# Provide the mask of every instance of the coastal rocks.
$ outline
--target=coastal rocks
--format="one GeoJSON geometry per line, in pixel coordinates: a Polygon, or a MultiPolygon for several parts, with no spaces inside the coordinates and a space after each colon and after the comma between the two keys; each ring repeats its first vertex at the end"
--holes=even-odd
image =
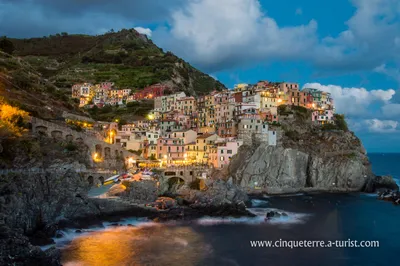
{"type": "Polygon", "coordinates": [[[27,233],[36,231],[44,225],[56,224],[59,220],[81,217],[98,214],[98,210],[89,202],[86,196],[88,188],[85,179],[78,174],[70,170],[54,173],[36,173],[10,174],[3,179],[0,185],[0,208],[5,218],[4,223],[11,228],[20,229],[27,233]]]}
{"type": "Polygon", "coordinates": [[[27,265],[50,266],[57,266],[62,265],[59,263],[61,254],[59,250],[53,248],[43,251],[38,247],[32,246],[29,241],[29,239],[21,234],[11,230],[7,226],[2,226],[0,229],[0,265],[19,265],[23,266],[27,265]]]}
{"type": "Polygon", "coordinates": [[[263,143],[257,147],[243,146],[237,155],[233,157],[229,166],[229,172],[235,183],[247,189],[253,189],[260,188],[265,192],[272,194],[293,193],[301,191],[341,191],[345,192],[362,190],[366,183],[373,175],[369,167],[364,164],[363,155],[351,155],[351,156],[339,154],[327,155],[324,153],[315,154],[291,148],[277,147],[269,146],[263,143]]]}
{"type": "Polygon", "coordinates": [[[157,200],[159,192],[158,191],[157,182],[149,180],[144,180],[140,182],[132,181],[134,182],[124,181],[123,184],[126,188],[126,193],[122,196],[137,203],[144,203],[153,202],[157,200]]]}
{"type": "Polygon", "coordinates": [[[174,199],[167,197],[160,197],[153,203],[149,204],[149,205],[158,209],[159,210],[164,210],[172,208],[177,206],[177,201],[174,199]]]}
{"type": "Polygon", "coordinates": [[[384,190],[386,191],[379,192],[378,195],[378,199],[392,202],[397,205],[399,205],[400,203],[400,193],[398,190],[394,191],[388,190],[384,190]]]}
{"type": "Polygon", "coordinates": [[[285,213],[283,212],[271,211],[266,214],[266,219],[276,218],[283,217],[281,216],[285,217],[289,216],[285,213]]]}
{"type": "Polygon", "coordinates": [[[191,209],[195,209],[201,215],[219,215],[223,216],[236,215],[249,215],[246,209],[245,202],[248,202],[248,197],[244,190],[238,186],[222,180],[207,180],[207,187],[204,191],[194,190],[187,188],[181,188],[178,192],[183,201],[187,203],[191,209]]]}
{"type": "Polygon", "coordinates": [[[238,155],[234,156],[229,167],[229,171],[235,183],[243,187],[250,188],[261,187],[281,193],[285,193],[286,190],[299,190],[306,186],[307,178],[307,168],[309,157],[307,154],[291,149],[285,149],[281,147],[273,147],[263,143],[256,148],[253,153],[251,147],[245,147],[241,149],[238,155]]]}
{"type": "Polygon", "coordinates": [[[376,176],[374,177],[369,179],[364,188],[364,192],[371,193],[381,190],[388,190],[386,189],[398,191],[400,189],[399,188],[393,177],[389,176],[376,176]]]}

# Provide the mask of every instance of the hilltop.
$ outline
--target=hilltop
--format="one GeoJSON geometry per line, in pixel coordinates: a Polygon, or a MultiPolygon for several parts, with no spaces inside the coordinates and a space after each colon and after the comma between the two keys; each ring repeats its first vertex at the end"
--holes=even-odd
{"type": "Polygon", "coordinates": [[[117,87],[139,89],[153,84],[160,83],[168,84],[172,89],[186,92],[191,95],[201,95],[215,89],[220,90],[226,87],[208,75],[203,73],[170,52],[165,52],[144,35],[140,34],[133,29],[125,29],[118,32],[110,32],[103,35],[94,36],[84,35],[69,35],[65,33],[47,37],[26,39],[10,39],[15,47],[14,55],[24,60],[45,78],[60,88],[70,88],[74,83],[85,82],[96,83],[106,81],[113,81],[117,87]]]}

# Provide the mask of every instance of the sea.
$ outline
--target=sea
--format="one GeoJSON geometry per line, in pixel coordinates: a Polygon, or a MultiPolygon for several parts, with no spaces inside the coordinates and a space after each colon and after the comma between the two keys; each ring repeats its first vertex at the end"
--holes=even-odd
{"type": "MultiPolygon", "coordinates": [[[[172,265],[184,266],[189,265],[231,266],[272,265],[337,266],[400,265],[399,255],[400,249],[400,207],[387,202],[377,200],[376,195],[357,193],[352,194],[297,194],[288,196],[260,197],[252,198],[252,207],[248,209],[257,216],[251,218],[219,217],[204,217],[188,222],[171,221],[162,224],[134,217],[119,221],[123,225],[117,227],[105,221],[102,226],[85,229],[78,234],[74,228],[64,230],[64,237],[55,239],[56,246],[62,249],[62,264],[66,266],[77,265],[155,265],[159,266],[172,265]],[[284,216],[265,220],[265,214],[271,211],[284,212],[284,216]]],[[[376,175],[391,175],[400,180],[400,154],[368,154],[376,175]]]]}

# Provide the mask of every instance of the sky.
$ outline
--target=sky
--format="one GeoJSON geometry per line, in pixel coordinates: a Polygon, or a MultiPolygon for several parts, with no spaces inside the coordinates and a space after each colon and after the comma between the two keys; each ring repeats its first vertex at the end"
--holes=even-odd
{"type": "Polygon", "coordinates": [[[231,88],[238,83],[254,83],[260,80],[298,82],[302,88],[311,87],[331,92],[335,100],[337,112],[345,114],[350,127],[362,140],[368,152],[400,152],[400,0],[337,0],[333,1],[307,0],[217,0],[56,0],[0,0],[0,36],[24,38],[45,36],[61,32],[93,34],[102,34],[111,29],[133,28],[149,37],[159,46],[174,53],[231,88]]]}

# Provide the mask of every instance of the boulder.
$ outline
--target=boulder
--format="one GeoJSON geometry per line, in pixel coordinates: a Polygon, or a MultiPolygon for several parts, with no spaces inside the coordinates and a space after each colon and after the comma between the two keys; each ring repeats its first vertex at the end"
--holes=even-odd
{"type": "Polygon", "coordinates": [[[381,191],[392,190],[396,191],[400,190],[395,180],[390,176],[374,176],[370,178],[369,178],[364,187],[363,191],[368,193],[372,193],[381,191]]]}
{"type": "Polygon", "coordinates": [[[145,180],[141,181],[135,181],[131,182],[127,181],[124,181],[123,184],[126,188],[126,193],[123,194],[123,197],[137,203],[147,203],[156,201],[158,197],[158,190],[157,183],[156,181],[148,180],[145,180]]]}
{"type": "Polygon", "coordinates": [[[151,204],[158,209],[162,209],[163,210],[172,208],[177,206],[177,201],[174,199],[167,197],[159,197],[154,204],[151,204]]]}

